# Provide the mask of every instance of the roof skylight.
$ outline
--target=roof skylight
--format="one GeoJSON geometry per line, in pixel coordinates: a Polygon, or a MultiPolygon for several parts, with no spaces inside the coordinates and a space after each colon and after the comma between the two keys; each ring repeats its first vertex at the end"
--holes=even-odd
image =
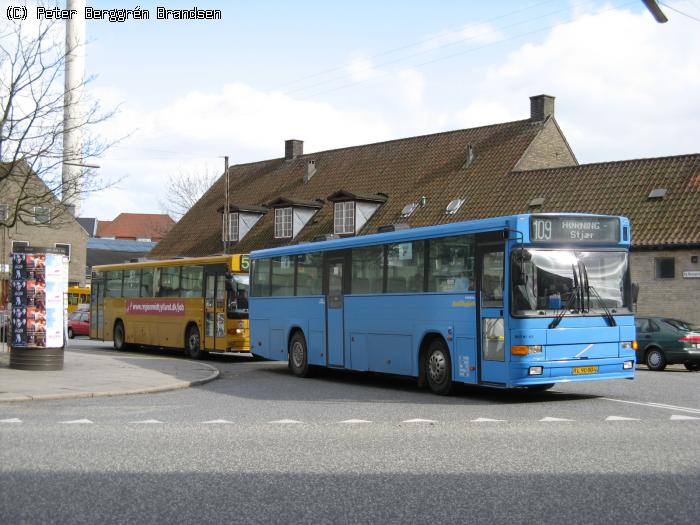
{"type": "Polygon", "coordinates": [[[406,218],[410,217],[417,208],[418,207],[418,203],[410,203],[405,206],[404,207],[401,212],[401,216],[402,218],[406,218]]]}
{"type": "Polygon", "coordinates": [[[446,214],[449,215],[453,215],[457,212],[464,202],[464,199],[454,199],[447,205],[446,210],[446,214]]]}

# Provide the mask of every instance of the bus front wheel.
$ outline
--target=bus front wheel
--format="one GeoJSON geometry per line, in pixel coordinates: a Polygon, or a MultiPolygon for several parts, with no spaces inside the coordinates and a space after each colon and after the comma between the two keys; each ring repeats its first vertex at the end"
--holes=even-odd
{"type": "Polygon", "coordinates": [[[289,367],[297,377],[308,377],[310,374],[310,370],[308,362],[308,354],[307,347],[304,336],[301,332],[297,331],[290,339],[289,348],[289,367]]]}
{"type": "Polygon", "coordinates": [[[434,339],[430,344],[426,355],[425,372],[428,385],[433,393],[440,395],[447,395],[451,392],[452,386],[452,369],[449,351],[444,342],[440,339],[434,339]]]}
{"type": "Polygon", "coordinates": [[[187,329],[185,347],[188,356],[194,359],[202,359],[207,354],[201,348],[201,343],[199,330],[196,325],[192,325],[187,329]]]}

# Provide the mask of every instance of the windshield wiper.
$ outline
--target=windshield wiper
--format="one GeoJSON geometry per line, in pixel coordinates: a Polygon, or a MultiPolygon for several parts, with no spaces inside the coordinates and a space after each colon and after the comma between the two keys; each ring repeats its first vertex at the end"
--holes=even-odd
{"type": "Polygon", "coordinates": [[[616,322],[613,315],[603,301],[600,295],[595,288],[591,285],[589,283],[587,271],[585,264],[581,261],[582,277],[585,277],[585,283],[584,287],[588,295],[589,309],[590,311],[590,292],[593,292],[593,294],[604,311],[604,315],[603,313],[602,316],[606,321],[609,326],[616,326],[616,322]]]}
{"type": "Polygon", "coordinates": [[[574,285],[569,291],[570,295],[565,305],[562,309],[550,323],[548,326],[548,328],[552,329],[557,327],[571,306],[574,299],[579,299],[579,281],[576,270],[574,265],[572,264],[573,281],[574,285]]]}

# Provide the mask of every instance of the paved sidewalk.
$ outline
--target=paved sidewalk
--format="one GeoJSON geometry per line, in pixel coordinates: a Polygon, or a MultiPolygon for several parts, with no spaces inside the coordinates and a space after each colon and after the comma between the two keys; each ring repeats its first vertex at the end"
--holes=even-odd
{"type": "Polygon", "coordinates": [[[202,362],[172,357],[162,357],[145,354],[127,353],[120,353],[104,348],[103,352],[66,351],[63,371],[29,371],[9,369],[9,353],[0,353],[0,403],[5,402],[40,400],[49,400],[159,392],[183,388],[208,382],[218,377],[219,371],[214,367],[202,362]]]}

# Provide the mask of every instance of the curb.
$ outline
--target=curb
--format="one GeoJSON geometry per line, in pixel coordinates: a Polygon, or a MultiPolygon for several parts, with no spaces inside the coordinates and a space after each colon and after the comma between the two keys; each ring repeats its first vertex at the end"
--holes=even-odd
{"type": "Polygon", "coordinates": [[[211,369],[212,373],[207,377],[190,381],[181,381],[164,385],[152,387],[127,390],[96,392],[81,392],[57,394],[35,395],[37,396],[25,395],[12,398],[0,399],[0,403],[9,403],[34,401],[58,400],[103,397],[111,397],[123,395],[131,395],[157,393],[178,390],[200,385],[210,382],[219,377],[220,373],[218,369],[205,363],[197,363],[211,369]]]}

